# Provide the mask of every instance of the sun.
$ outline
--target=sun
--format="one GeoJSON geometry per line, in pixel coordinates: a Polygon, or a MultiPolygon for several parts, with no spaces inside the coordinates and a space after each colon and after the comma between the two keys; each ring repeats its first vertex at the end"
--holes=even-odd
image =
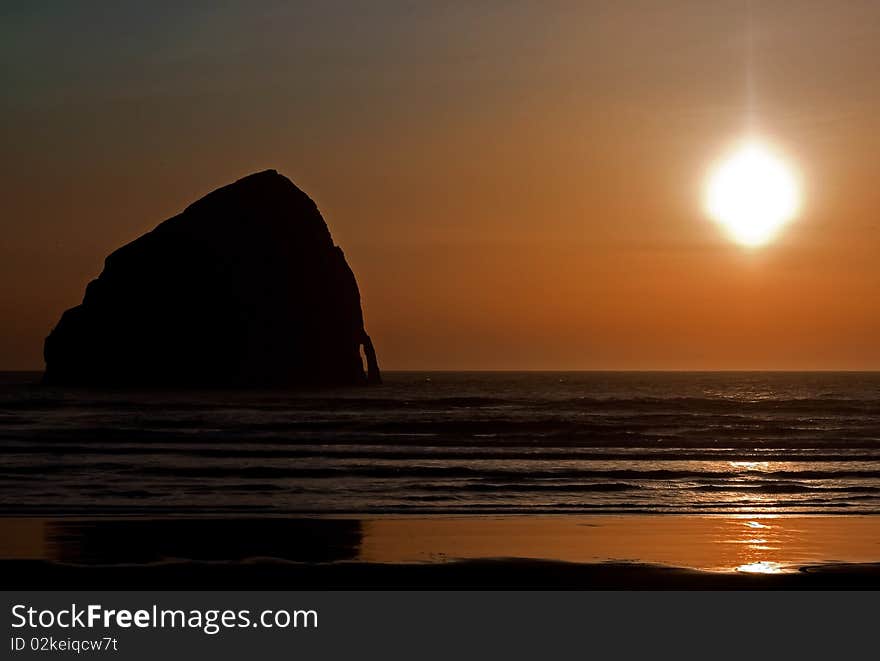
{"type": "Polygon", "coordinates": [[[724,159],[710,172],[706,189],[706,210],[711,217],[722,225],[733,240],[747,246],[760,246],[772,240],[783,226],[797,215],[800,207],[800,193],[798,181],[791,167],[768,147],[758,141],[750,140],[741,145],[724,159]]]}

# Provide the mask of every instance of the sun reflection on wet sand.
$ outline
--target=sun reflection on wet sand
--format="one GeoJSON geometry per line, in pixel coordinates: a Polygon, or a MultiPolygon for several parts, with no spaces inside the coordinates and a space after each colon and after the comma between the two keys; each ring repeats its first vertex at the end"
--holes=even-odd
{"type": "Polygon", "coordinates": [[[739,572],[774,574],[797,570],[797,566],[792,565],[788,566],[776,561],[761,559],[751,559],[761,557],[775,551],[783,551],[782,547],[773,545],[768,539],[774,535],[774,526],[757,520],[742,521],[744,535],[752,534],[755,529],[760,530],[767,537],[737,539],[728,541],[743,544],[746,552],[751,558],[734,569],[739,572]]]}
{"type": "Polygon", "coordinates": [[[782,573],[785,569],[785,567],[777,563],[766,561],[757,562],[741,565],[735,569],[740,572],[751,573],[774,574],[782,573]]]}

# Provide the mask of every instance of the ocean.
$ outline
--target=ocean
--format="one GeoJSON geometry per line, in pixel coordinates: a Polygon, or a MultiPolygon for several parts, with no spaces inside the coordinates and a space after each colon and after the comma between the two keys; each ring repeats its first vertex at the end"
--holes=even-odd
{"type": "Polygon", "coordinates": [[[382,386],[323,391],[110,391],[43,388],[36,373],[0,373],[0,514],[42,516],[156,515],[420,514],[775,513],[857,514],[880,513],[880,373],[876,373],[390,372],[382,386]]]}

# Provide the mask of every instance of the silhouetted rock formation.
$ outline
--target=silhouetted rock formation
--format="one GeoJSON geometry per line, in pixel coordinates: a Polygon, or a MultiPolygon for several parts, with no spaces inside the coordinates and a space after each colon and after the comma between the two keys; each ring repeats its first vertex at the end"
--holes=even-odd
{"type": "Polygon", "coordinates": [[[102,274],[88,285],[82,304],[65,312],[45,343],[45,383],[75,385],[223,386],[343,385],[380,381],[379,370],[371,340],[365,332],[357,283],[341,249],[333,244],[330,233],[314,202],[289,180],[272,169],[249,176],[213,192],[149,232],[108,256],[102,274]]]}

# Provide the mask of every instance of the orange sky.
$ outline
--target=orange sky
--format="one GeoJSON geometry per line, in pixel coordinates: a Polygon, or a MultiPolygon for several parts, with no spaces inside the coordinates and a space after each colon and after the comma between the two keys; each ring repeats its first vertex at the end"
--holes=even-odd
{"type": "Polygon", "coordinates": [[[369,330],[385,369],[880,369],[880,224],[880,88],[876,84],[878,6],[875,2],[750,2],[720,2],[468,3],[264,3],[258,11],[243,3],[183,11],[169,3],[3,8],[0,41],[4,62],[0,138],[0,369],[40,369],[43,339],[65,308],[76,304],[108,254],[210,190],[258,169],[277,168],[315,199],[358,276],[369,330]],[[753,76],[755,123],[796,165],[805,180],[803,213],[769,246],[750,251],[730,242],[702,212],[701,187],[706,170],[745,128],[748,68],[753,76]]]}

